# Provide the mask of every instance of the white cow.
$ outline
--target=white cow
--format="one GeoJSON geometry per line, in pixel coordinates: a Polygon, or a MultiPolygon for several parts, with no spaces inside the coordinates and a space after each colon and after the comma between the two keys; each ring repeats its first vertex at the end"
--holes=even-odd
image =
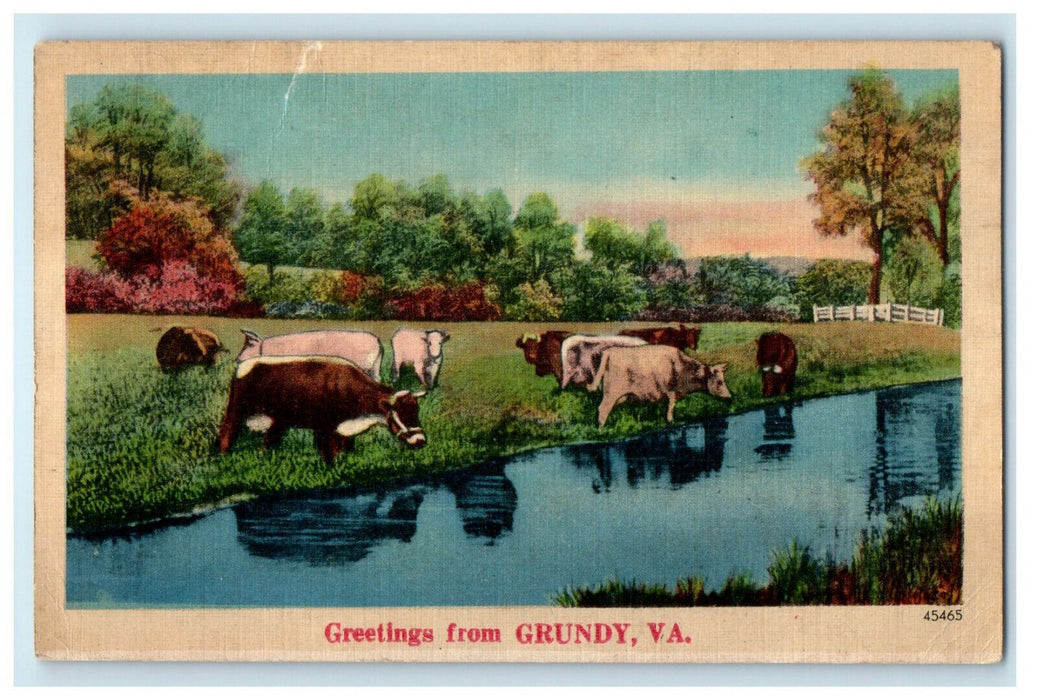
{"type": "Polygon", "coordinates": [[[402,328],[393,335],[391,341],[394,356],[392,373],[393,383],[398,382],[401,368],[406,365],[412,366],[423,387],[428,388],[434,385],[443,361],[443,345],[451,337],[446,333],[437,329],[421,331],[413,329],[402,328]]]}
{"type": "Polygon", "coordinates": [[[571,383],[579,385],[590,385],[597,373],[603,352],[609,347],[632,347],[646,345],[646,341],[640,338],[614,335],[610,336],[572,335],[564,340],[561,347],[562,377],[561,388],[565,388],[571,383]]]}
{"type": "Polygon", "coordinates": [[[242,329],[245,339],[244,344],[237,358],[239,363],[252,358],[263,356],[330,356],[342,358],[353,362],[375,381],[380,381],[380,371],[383,352],[381,344],[376,335],[362,331],[334,330],[316,330],[268,337],[264,338],[250,330],[242,329]]]}

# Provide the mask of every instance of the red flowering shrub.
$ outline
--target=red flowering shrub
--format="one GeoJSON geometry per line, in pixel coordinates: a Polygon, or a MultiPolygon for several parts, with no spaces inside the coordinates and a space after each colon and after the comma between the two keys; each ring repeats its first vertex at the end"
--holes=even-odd
{"type": "Polygon", "coordinates": [[[229,239],[215,227],[207,212],[194,201],[173,201],[161,196],[156,196],[147,201],[137,199],[129,210],[117,219],[99,240],[97,249],[109,268],[127,278],[136,275],[145,275],[152,279],[158,279],[166,262],[177,260],[187,263],[202,276],[238,285],[241,279],[237,266],[237,255],[229,239]]]}
{"type": "Polygon", "coordinates": [[[239,301],[241,286],[225,280],[201,275],[187,261],[173,260],[164,264],[154,277],[144,273],[125,278],[112,272],[92,273],[79,268],[67,268],[66,273],[66,311],[71,312],[120,312],[127,313],[256,316],[262,315],[262,306],[239,301]]]}
{"type": "Polygon", "coordinates": [[[397,295],[388,302],[389,311],[394,318],[416,321],[491,321],[500,319],[501,312],[499,307],[486,299],[484,287],[481,283],[471,283],[465,285],[449,288],[439,285],[430,285],[414,291],[397,295]]]}

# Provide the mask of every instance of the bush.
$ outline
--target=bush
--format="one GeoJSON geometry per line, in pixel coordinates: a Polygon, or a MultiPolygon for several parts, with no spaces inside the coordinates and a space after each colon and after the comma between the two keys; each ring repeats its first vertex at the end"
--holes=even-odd
{"type": "Polygon", "coordinates": [[[753,321],[773,323],[789,323],[797,321],[797,315],[789,309],[776,306],[751,306],[745,307],[721,304],[709,305],[700,304],[684,307],[658,307],[646,309],[634,316],[634,320],[642,321],[700,323],[753,321]]]}
{"type": "Polygon", "coordinates": [[[486,298],[485,289],[481,283],[473,283],[450,288],[438,284],[425,286],[414,291],[399,294],[388,301],[388,311],[393,318],[414,321],[497,321],[501,316],[500,308],[486,298]]]}
{"type": "Polygon", "coordinates": [[[181,260],[171,260],[162,265],[154,277],[144,273],[125,278],[113,272],[91,272],[78,268],[66,268],[66,312],[219,315],[246,317],[262,316],[262,308],[240,300],[240,286],[223,279],[203,276],[188,263],[181,260]]]}
{"type": "Polygon", "coordinates": [[[562,308],[562,299],[555,294],[546,280],[541,279],[532,284],[525,282],[517,287],[518,300],[505,308],[504,316],[505,320],[530,321],[554,321],[560,319],[562,308]]]}
{"type": "Polygon", "coordinates": [[[266,315],[271,318],[297,318],[320,319],[352,319],[352,314],[350,309],[331,303],[312,300],[308,300],[304,302],[276,302],[266,307],[266,315]]]}
{"type": "Polygon", "coordinates": [[[825,306],[830,305],[841,306],[866,303],[871,275],[871,266],[863,262],[845,260],[823,259],[814,263],[800,276],[796,279],[794,296],[802,320],[813,320],[813,305],[825,306]]]}

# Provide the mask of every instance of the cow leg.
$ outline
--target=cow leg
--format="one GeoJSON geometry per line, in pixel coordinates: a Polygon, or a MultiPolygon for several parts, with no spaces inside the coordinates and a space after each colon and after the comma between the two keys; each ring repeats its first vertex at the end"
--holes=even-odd
{"type": "Polygon", "coordinates": [[[603,398],[598,410],[598,426],[599,428],[603,427],[606,421],[617,402],[616,397],[605,394],[603,398]]]}
{"type": "Polygon", "coordinates": [[[337,453],[350,451],[354,448],[355,438],[352,436],[344,436],[336,433],[333,437],[333,445],[337,453]]]}
{"type": "Polygon", "coordinates": [[[338,453],[339,444],[334,433],[330,431],[315,429],[314,434],[315,445],[327,465],[331,466],[338,453]]]}
{"type": "Polygon", "coordinates": [[[288,428],[287,424],[274,421],[266,431],[263,438],[264,445],[268,448],[276,447],[281,441],[288,428]]]}
{"type": "Polygon", "coordinates": [[[400,360],[394,357],[392,373],[392,379],[394,384],[398,383],[400,376],[401,364],[400,360]]]}
{"type": "Polygon", "coordinates": [[[240,428],[243,417],[239,409],[239,396],[234,385],[232,384],[228,400],[228,404],[218,434],[218,440],[217,444],[221,454],[226,454],[232,445],[240,428]]]}
{"type": "Polygon", "coordinates": [[[667,402],[666,423],[673,423],[673,413],[676,401],[676,394],[667,394],[667,402]]]}

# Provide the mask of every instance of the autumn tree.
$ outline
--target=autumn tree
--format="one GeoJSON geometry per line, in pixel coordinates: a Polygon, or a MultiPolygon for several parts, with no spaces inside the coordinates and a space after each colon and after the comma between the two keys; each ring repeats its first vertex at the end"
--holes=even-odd
{"type": "Polygon", "coordinates": [[[819,136],[825,147],[806,159],[802,165],[806,175],[817,187],[809,200],[820,207],[820,215],[813,223],[822,236],[856,235],[873,253],[872,273],[868,289],[868,303],[879,304],[885,255],[892,237],[903,232],[897,214],[903,207],[896,197],[911,169],[911,161],[916,147],[917,129],[892,80],[880,71],[872,69],[852,76],[849,81],[851,97],[836,107],[819,136]]]}

